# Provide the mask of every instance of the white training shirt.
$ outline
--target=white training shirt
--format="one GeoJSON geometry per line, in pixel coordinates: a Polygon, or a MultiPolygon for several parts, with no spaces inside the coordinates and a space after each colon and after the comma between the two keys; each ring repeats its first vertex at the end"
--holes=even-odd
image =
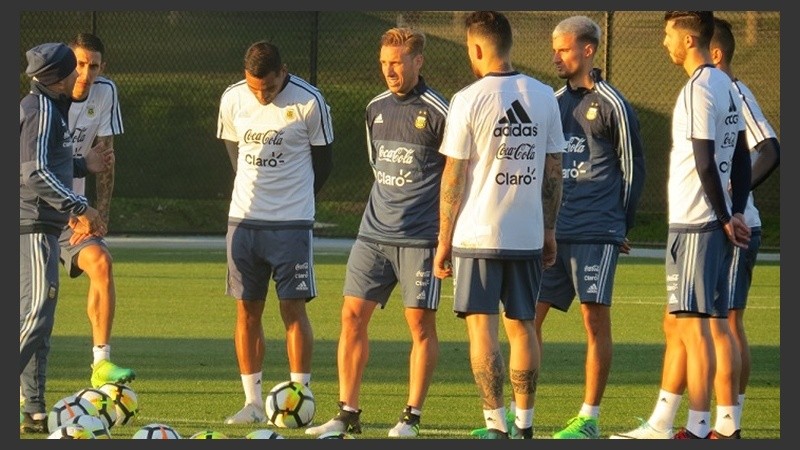
{"type": "Polygon", "coordinates": [[[491,73],[459,91],[452,97],[440,153],[453,158],[470,160],[464,197],[455,227],[452,245],[455,252],[461,249],[463,254],[478,250],[540,250],[543,246],[542,180],[546,153],[562,153],[566,146],[558,105],[552,88],[533,78],[516,72],[502,74],[491,73]]]}
{"type": "MultiPolygon", "coordinates": [[[[738,80],[733,83],[733,85],[742,100],[742,112],[745,120],[746,128],[747,145],[750,150],[751,164],[754,164],[760,155],[755,150],[756,145],[765,140],[778,137],[763,113],[761,108],[751,90],[742,81],[738,80]]],[[[760,214],[754,203],[754,198],[752,190],[749,195],[744,215],[748,226],[752,228],[761,226],[760,214]]]]}
{"type": "MultiPolygon", "coordinates": [[[[86,99],[82,101],[73,101],[69,111],[69,126],[72,138],[73,151],[75,156],[82,157],[88,152],[97,136],[103,137],[122,134],[124,130],[118,97],[117,87],[113,81],[99,75],[92,85],[86,99]]],[[[85,178],[80,177],[73,180],[73,191],[80,195],[85,195],[85,178]]]]}
{"type": "MultiPolygon", "coordinates": [[[[692,143],[692,139],[713,140],[715,147],[715,160],[722,187],[729,185],[732,158],[736,144],[738,132],[744,128],[744,121],[741,117],[741,99],[734,90],[730,78],[723,71],[708,65],[697,68],[679,94],[673,111],[672,128],[672,144],[668,185],[669,225],[703,225],[717,220],[714,210],[705,194],[697,171],[692,143]]],[[[729,212],[731,207],[730,195],[725,188],[725,197],[729,212]]]]}
{"type": "Polygon", "coordinates": [[[229,212],[229,218],[265,221],[302,221],[315,220],[314,181],[311,153],[311,146],[324,146],[332,143],[334,138],[330,110],[320,91],[304,80],[289,73],[288,83],[269,105],[261,105],[243,80],[228,87],[221,97],[217,135],[220,139],[238,142],[239,148],[237,166],[229,212]]]}

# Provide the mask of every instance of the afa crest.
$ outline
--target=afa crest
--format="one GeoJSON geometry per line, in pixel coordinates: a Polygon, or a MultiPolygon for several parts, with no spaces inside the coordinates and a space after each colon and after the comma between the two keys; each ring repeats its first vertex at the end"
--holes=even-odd
{"type": "Polygon", "coordinates": [[[293,109],[292,111],[291,109],[286,111],[286,119],[288,120],[292,120],[295,118],[295,114],[293,109]]]}
{"type": "Polygon", "coordinates": [[[89,105],[86,112],[87,116],[91,118],[95,116],[96,113],[94,105],[89,105]]]}
{"type": "Polygon", "coordinates": [[[414,124],[417,129],[423,129],[426,127],[427,121],[427,113],[424,111],[420,111],[419,114],[416,119],[414,124]]]}
{"type": "Polygon", "coordinates": [[[595,120],[598,114],[598,107],[597,103],[592,103],[588,110],[587,111],[585,116],[587,120],[595,120]]]}

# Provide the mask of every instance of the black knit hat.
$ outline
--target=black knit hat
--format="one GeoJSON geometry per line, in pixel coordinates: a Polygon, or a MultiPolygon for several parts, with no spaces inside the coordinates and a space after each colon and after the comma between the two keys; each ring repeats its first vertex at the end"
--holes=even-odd
{"type": "Polygon", "coordinates": [[[75,69],[77,65],[76,58],[72,50],[65,43],[45,43],[32,48],[26,52],[28,63],[26,70],[27,75],[37,80],[41,83],[46,86],[59,82],[71,74],[75,69]]]}

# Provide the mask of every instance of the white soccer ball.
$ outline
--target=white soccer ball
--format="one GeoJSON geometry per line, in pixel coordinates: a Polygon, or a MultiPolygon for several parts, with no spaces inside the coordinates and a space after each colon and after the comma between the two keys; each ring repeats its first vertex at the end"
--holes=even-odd
{"type": "Polygon", "coordinates": [[[131,423],[138,413],[139,409],[138,395],[130,386],[123,384],[107,383],[97,388],[111,397],[114,403],[116,411],[116,419],[114,422],[115,425],[125,425],[131,423]]]}
{"type": "Polygon", "coordinates": [[[89,430],[85,429],[82,425],[76,424],[68,424],[54,430],[48,437],[47,439],[95,439],[95,435],[89,430]]]}
{"type": "Polygon", "coordinates": [[[258,429],[260,430],[255,430],[249,433],[244,437],[247,439],[285,439],[283,436],[269,429],[258,429]]]}
{"type": "Polygon", "coordinates": [[[85,388],[75,393],[75,397],[85,398],[91,402],[97,409],[99,418],[102,420],[106,428],[111,429],[117,420],[118,415],[116,406],[114,401],[109,394],[98,389],[90,388],[85,388]]]}
{"type": "Polygon", "coordinates": [[[301,383],[292,381],[284,381],[274,386],[267,395],[265,403],[265,411],[267,416],[267,420],[276,426],[282,428],[297,428],[305,426],[312,422],[315,412],[315,402],[313,394],[310,388],[301,383]]]}
{"type": "Polygon", "coordinates": [[[172,427],[168,425],[159,423],[151,423],[142,427],[133,434],[132,439],[182,439],[179,433],[172,427]]]}
{"type": "Polygon", "coordinates": [[[53,406],[48,414],[48,430],[55,430],[65,425],[73,418],[80,415],[91,415],[98,416],[98,412],[94,405],[87,399],[78,397],[74,395],[69,395],[57,401],[53,406]]]}
{"type": "Polygon", "coordinates": [[[91,415],[83,414],[73,418],[68,422],[66,426],[73,425],[79,425],[93,434],[96,439],[111,439],[110,433],[104,422],[100,417],[91,415]]]}
{"type": "Polygon", "coordinates": [[[356,439],[353,435],[349,433],[336,431],[331,431],[320,434],[316,439],[356,439]]]}

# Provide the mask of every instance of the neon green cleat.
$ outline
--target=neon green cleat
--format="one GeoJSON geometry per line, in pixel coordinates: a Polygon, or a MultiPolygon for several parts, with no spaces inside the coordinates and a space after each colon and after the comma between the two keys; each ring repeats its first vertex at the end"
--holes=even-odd
{"type": "Polygon", "coordinates": [[[120,367],[108,360],[103,360],[92,366],[91,384],[93,388],[97,388],[107,383],[123,384],[131,381],[135,379],[135,373],[132,369],[120,367]]]}
{"type": "Polygon", "coordinates": [[[553,439],[600,439],[600,433],[596,417],[576,416],[569,420],[566,427],[553,435],[553,439]]]}

